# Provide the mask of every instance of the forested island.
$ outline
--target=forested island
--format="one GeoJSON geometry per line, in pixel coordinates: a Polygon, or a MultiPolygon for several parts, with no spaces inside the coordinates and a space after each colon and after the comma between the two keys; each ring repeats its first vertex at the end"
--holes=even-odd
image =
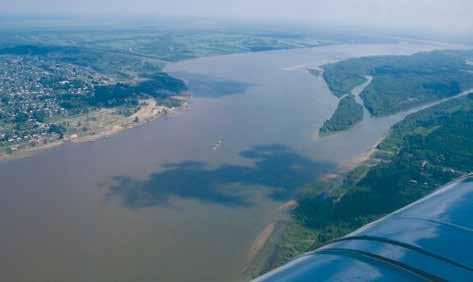
{"type": "Polygon", "coordinates": [[[369,159],[350,171],[333,178],[323,180],[303,190],[297,197],[297,206],[291,210],[288,217],[279,221],[279,228],[263,253],[267,259],[260,267],[266,270],[282,264],[297,255],[311,250],[326,242],[341,237],[358,228],[400,208],[428,194],[448,182],[473,171],[473,93],[466,96],[459,97],[412,114],[394,126],[389,133],[371,153],[369,159]]]}
{"type": "Polygon", "coordinates": [[[377,117],[389,115],[404,111],[459,94],[463,91],[473,88],[473,66],[468,63],[468,59],[473,56],[473,51],[435,51],[434,52],[420,53],[408,56],[381,56],[356,58],[322,66],[323,70],[322,75],[333,95],[341,99],[336,110],[330,119],[326,121],[320,129],[320,137],[349,129],[362,120],[363,111],[362,106],[356,103],[355,99],[349,99],[350,93],[358,86],[366,81],[366,77],[372,77],[371,81],[362,91],[360,95],[364,105],[372,116],[377,117]]]}
{"type": "Polygon", "coordinates": [[[347,95],[340,100],[336,110],[329,120],[326,120],[323,125],[320,129],[320,136],[324,136],[349,129],[359,122],[363,120],[363,106],[357,103],[354,96],[350,94],[351,95],[347,95]]]}
{"type": "Polygon", "coordinates": [[[415,107],[458,94],[463,91],[473,88],[473,66],[467,63],[468,58],[473,56],[472,51],[434,51],[405,56],[383,56],[367,57],[351,59],[323,66],[323,76],[329,88],[335,96],[340,97],[350,93],[353,88],[364,82],[366,76],[373,76],[372,83],[364,89],[361,95],[365,105],[373,116],[384,116],[411,109],[415,107]]]}

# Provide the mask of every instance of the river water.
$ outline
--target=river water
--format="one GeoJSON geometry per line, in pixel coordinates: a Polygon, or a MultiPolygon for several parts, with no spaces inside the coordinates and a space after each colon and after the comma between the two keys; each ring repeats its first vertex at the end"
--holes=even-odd
{"type": "Polygon", "coordinates": [[[259,233],[277,216],[279,207],[291,198],[297,189],[336,169],[342,164],[365,153],[403,114],[380,119],[367,119],[348,132],[314,140],[313,135],[335,109],[338,101],[329,91],[322,79],[309,74],[305,68],[330,61],[359,56],[390,54],[406,54],[440,47],[424,44],[402,44],[385,45],[345,45],[272,52],[241,54],[192,60],[169,65],[166,70],[186,80],[193,93],[189,108],[173,115],[95,142],[63,145],[24,159],[0,162],[0,272],[3,281],[236,281],[243,279],[241,270],[247,259],[248,250],[259,233]]]}

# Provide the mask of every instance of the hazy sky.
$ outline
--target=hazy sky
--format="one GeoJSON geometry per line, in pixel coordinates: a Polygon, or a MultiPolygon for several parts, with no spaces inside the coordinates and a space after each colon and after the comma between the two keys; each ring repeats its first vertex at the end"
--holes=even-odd
{"type": "Polygon", "coordinates": [[[35,14],[89,14],[98,15],[102,14],[111,15],[141,14],[154,15],[188,15],[211,18],[235,18],[269,20],[286,20],[330,24],[366,26],[423,29],[423,30],[455,33],[460,32],[473,34],[473,0],[192,0],[28,0],[0,0],[0,12],[35,14]]]}

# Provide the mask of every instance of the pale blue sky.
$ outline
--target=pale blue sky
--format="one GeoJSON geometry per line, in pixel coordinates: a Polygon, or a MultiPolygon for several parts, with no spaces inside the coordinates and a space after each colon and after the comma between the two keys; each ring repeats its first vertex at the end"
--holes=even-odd
{"type": "Polygon", "coordinates": [[[131,0],[0,0],[0,12],[36,14],[77,14],[108,15],[172,15],[225,18],[234,18],[268,20],[286,20],[330,24],[366,26],[397,28],[410,28],[431,31],[458,33],[473,33],[473,0],[131,0]]]}

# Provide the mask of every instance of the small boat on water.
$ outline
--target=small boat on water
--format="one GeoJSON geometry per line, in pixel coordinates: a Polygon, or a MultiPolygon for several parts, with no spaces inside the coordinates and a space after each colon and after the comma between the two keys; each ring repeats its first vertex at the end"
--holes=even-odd
{"type": "Polygon", "coordinates": [[[223,140],[221,139],[219,139],[216,144],[214,144],[212,149],[215,150],[216,150],[223,144],[223,140]]]}

